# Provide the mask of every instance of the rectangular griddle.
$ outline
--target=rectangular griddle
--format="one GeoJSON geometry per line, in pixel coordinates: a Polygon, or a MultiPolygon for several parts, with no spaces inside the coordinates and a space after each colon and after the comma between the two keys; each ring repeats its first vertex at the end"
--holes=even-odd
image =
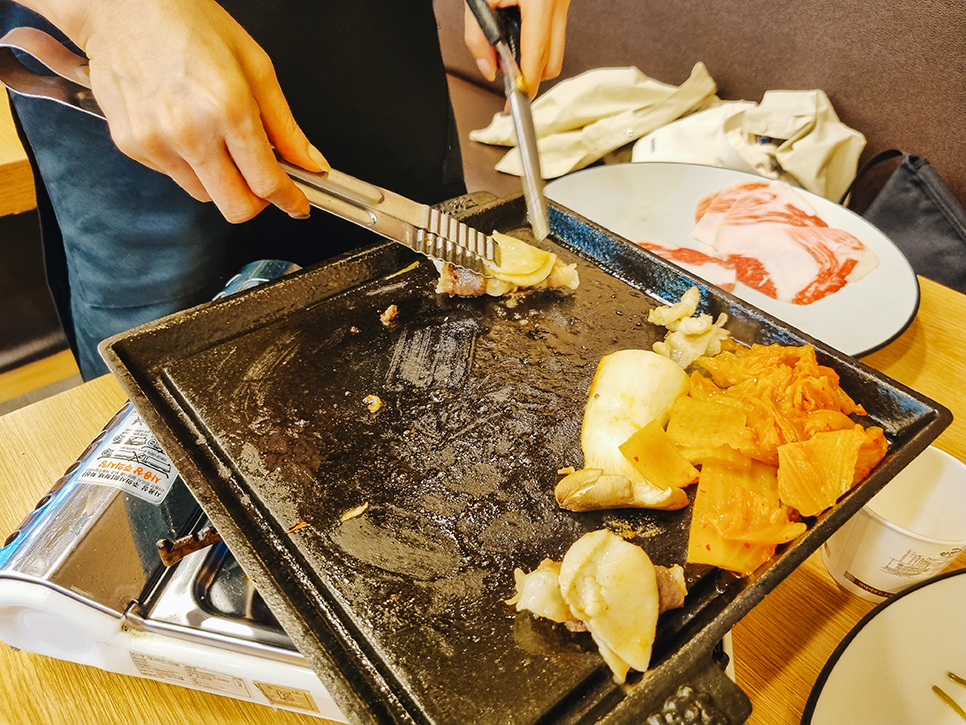
{"type": "MultiPolygon", "coordinates": [[[[707,696],[733,722],[742,722],[751,709],[747,699],[712,659],[713,647],[729,629],[943,430],[952,419],[947,409],[559,206],[550,204],[552,238],[543,243],[579,267],[581,285],[574,293],[538,292],[517,300],[437,296],[433,264],[397,244],[383,242],[224,300],[209,303],[112,338],[101,346],[108,363],[253,582],[351,721],[359,723],[642,723],[684,684],[707,696]],[[689,593],[684,607],[661,615],[651,670],[617,686],[588,634],[573,633],[503,603],[514,594],[513,569],[532,570],[545,556],[557,560],[582,533],[606,526],[641,545],[657,565],[685,564],[690,508],[674,512],[621,510],[577,514],[559,509],[552,494],[560,466],[581,466],[580,429],[587,389],[601,355],[628,347],[649,349],[664,333],[647,322],[648,309],[678,299],[692,284],[701,288],[703,312],[729,314],[728,328],[741,343],[815,344],[821,361],[838,371],[844,389],[869,410],[864,422],[885,428],[891,452],[866,480],[749,578],[707,567],[685,566],[689,593]],[[399,312],[388,326],[379,317],[392,304],[399,312]],[[345,513],[365,504],[364,513],[344,520],[345,513]],[[371,412],[369,396],[377,396],[383,407],[371,412]]],[[[461,217],[475,229],[526,232],[525,205],[519,196],[470,208],[461,217]]],[[[473,207],[472,197],[453,202],[473,207]]]]}

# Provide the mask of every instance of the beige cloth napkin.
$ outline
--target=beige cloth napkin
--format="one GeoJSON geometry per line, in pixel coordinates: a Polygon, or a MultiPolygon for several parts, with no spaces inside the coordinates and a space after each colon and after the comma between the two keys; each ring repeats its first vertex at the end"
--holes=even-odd
{"type": "MultiPolygon", "coordinates": [[[[531,104],[543,177],[550,179],[584,167],[660,127],[685,115],[717,102],[715,83],[702,63],[697,63],[688,80],[678,87],[662,83],[648,77],[635,68],[608,68],[592,70],[556,85],[531,104]]],[[[489,144],[512,146],[514,142],[512,122],[507,114],[497,114],[487,128],[471,132],[471,140],[489,144]]],[[[518,150],[514,148],[496,166],[498,171],[516,175],[523,174],[518,150]]]]}
{"type": "Polygon", "coordinates": [[[825,93],[820,90],[802,91],[770,91],[765,93],[760,104],[745,101],[727,102],[671,123],[642,138],[634,144],[631,161],[685,161],[741,170],[784,181],[835,201],[839,200],[855,177],[860,155],[865,145],[865,136],[841,123],[825,93]]]}
{"type": "MultiPolygon", "coordinates": [[[[745,111],[741,116],[732,118],[726,128],[726,134],[732,147],[742,150],[756,145],[756,140],[762,137],[775,139],[773,158],[782,171],[791,176],[806,190],[837,201],[845,193],[856,174],[860,155],[867,141],[861,133],[850,128],[840,121],[825,93],[820,90],[805,91],[767,91],[756,108],[745,111]]],[[[757,144],[763,148],[771,144],[757,144]]]]}
{"type": "MultiPolygon", "coordinates": [[[[736,155],[724,137],[724,126],[734,116],[757,105],[752,101],[723,101],[708,108],[672,122],[646,135],[633,144],[630,160],[634,162],[681,162],[726,167],[725,157],[736,155]]],[[[750,166],[739,157],[736,161],[751,170],[750,166]]]]}

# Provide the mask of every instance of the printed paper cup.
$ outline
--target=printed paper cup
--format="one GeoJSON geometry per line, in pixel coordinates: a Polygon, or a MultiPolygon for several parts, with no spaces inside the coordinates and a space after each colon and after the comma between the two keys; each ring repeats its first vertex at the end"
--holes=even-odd
{"type": "Polygon", "coordinates": [[[854,516],[825,542],[822,549],[824,563],[836,582],[846,590],[869,601],[880,602],[910,586],[943,571],[966,547],[966,465],[936,447],[929,447],[893,479],[854,516]]]}

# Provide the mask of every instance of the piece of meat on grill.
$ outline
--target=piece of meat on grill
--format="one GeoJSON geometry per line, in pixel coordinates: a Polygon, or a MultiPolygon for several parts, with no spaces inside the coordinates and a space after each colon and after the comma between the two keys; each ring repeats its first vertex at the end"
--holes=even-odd
{"type": "Polygon", "coordinates": [[[517,595],[506,603],[565,625],[572,631],[586,631],[590,633],[618,682],[623,682],[630,668],[644,672],[648,667],[659,614],[668,609],[682,606],[686,593],[682,568],[678,565],[668,568],[654,566],[644,550],[608,530],[602,529],[584,535],[569,548],[560,564],[545,558],[534,571],[526,575],[520,568],[514,571],[517,595]]]}
{"type": "Polygon", "coordinates": [[[437,263],[440,274],[436,289],[437,293],[453,296],[472,297],[487,295],[496,297],[538,289],[552,289],[573,290],[579,286],[579,278],[575,264],[565,265],[555,253],[540,249],[514,237],[494,232],[492,236],[500,249],[500,265],[487,269],[489,276],[484,276],[449,263],[437,263]]]}

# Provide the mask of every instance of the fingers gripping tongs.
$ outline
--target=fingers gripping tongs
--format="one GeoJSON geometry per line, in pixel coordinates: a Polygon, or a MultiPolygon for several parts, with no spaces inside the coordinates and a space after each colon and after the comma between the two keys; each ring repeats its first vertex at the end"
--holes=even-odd
{"type": "Polygon", "coordinates": [[[488,41],[497,52],[504,77],[504,84],[523,169],[523,189],[530,223],[535,236],[539,241],[548,237],[550,228],[541,172],[534,125],[530,107],[529,94],[526,82],[518,66],[520,19],[518,7],[510,7],[496,11],[484,0],[466,0],[488,41]]]}
{"type": "MultiPolygon", "coordinates": [[[[327,173],[316,173],[301,169],[279,158],[280,165],[306,195],[311,205],[329,212],[433,258],[488,275],[484,264],[499,266],[499,248],[491,237],[469,227],[443,212],[333,169],[327,173]]],[[[22,27],[13,29],[0,39],[0,80],[12,91],[22,95],[49,99],[104,119],[104,114],[92,95],[87,59],[73,53],[48,34],[34,28],[22,27]],[[52,76],[37,74],[22,64],[15,51],[26,53],[58,75],[52,76]]]]}

